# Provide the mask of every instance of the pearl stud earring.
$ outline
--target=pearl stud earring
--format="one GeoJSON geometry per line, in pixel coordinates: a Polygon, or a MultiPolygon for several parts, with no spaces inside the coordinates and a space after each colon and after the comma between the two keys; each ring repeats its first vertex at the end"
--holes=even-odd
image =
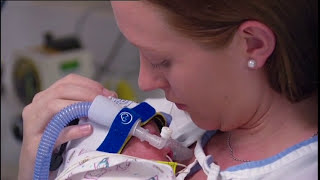
{"type": "Polygon", "coordinates": [[[248,61],[248,67],[252,69],[254,69],[255,68],[257,64],[255,60],[251,59],[248,61]]]}

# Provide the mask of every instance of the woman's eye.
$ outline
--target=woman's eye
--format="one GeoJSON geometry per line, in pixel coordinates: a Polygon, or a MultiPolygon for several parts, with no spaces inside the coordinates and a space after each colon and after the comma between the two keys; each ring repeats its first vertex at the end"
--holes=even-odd
{"type": "Polygon", "coordinates": [[[171,65],[170,64],[168,60],[163,60],[162,62],[157,64],[153,64],[151,63],[152,68],[155,69],[163,68],[167,68],[171,65]]]}

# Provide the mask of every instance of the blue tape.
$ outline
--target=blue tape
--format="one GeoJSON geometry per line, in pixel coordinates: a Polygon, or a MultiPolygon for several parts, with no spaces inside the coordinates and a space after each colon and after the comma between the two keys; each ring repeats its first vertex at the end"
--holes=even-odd
{"type": "Polygon", "coordinates": [[[147,103],[144,102],[131,109],[127,108],[124,108],[118,113],[113,122],[106,137],[102,143],[100,145],[97,150],[100,151],[111,153],[119,153],[122,149],[124,145],[129,137],[129,134],[134,124],[140,119],[143,125],[145,123],[155,115],[155,109],[147,103]]]}
{"type": "Polygon", "coordinates": [[[140,117],[138,114],[137,114],[132,110],[128,108],[123,108],[118,114],[114,120],[105,139],[104,140],[97,150],[100,151],[111,153],[118,153],[121,149],[127,138],[128,137],[132,127],[140,117]]]}
{"type": "Polygon", "coordinates": [[[140,115],[141,115],[141,121],[143,125],[147,120],[148,120],[155,115],[156,111],[155,110],[152,106],[145,102],[143,102],[139,104],[133,108],[131,109],[133,110],[140,115]]]}

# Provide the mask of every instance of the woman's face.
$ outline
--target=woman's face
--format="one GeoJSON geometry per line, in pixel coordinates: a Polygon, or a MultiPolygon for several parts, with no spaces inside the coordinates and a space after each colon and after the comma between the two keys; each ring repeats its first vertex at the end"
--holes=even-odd
{"type": "Polygon", "coordinates": [[[249,100],[248,94],[253,93],[257,89],[245,87],[248,76],[247,66],[243,62],[244,55],[241,42],[235,37],[230,45],[226,48],[217,50],[204,48],[194,41],[182,35],[171,28],[165,21],[165,19],[157,8],[140,1],[123,2],[119,1],[112,4],[116,20],[120,29],[127,39],[139,49],[140,55],[140,61],[139,86],[144,91],[152,90],[160,88],[164,91],[167,99],[175,103],[177,107],[188,112],[195,123],[200,127],[206,129],[223,129],[231,125],[238,126],[232,122],[237,114],[241,111],[240,105],[246,107],[246,101],[249,100]],[[244,94],[241,92],[248,92],[244,94]]]}

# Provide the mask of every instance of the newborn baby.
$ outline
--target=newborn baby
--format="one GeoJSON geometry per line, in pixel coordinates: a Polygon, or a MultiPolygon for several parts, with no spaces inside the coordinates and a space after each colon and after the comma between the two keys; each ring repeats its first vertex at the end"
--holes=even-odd
{"type": "MultiPolygon", "coordinates": [[[[103,177],[107,179],[114,177],[124,177],[124,179],[128,179],[128,177],[134,177],[137,179],[148,179],[154,177],[162,177],[165,179],[170,179],[174,177],[177,163],[171,163],[172,166],[162,162],[170,162],[172,153],[169,148],[158,149],[152,146],[146,141],[142,142],[136,137],[132,136],[125,146],[120,154],[96,151],[96,145],[101,143],[105,136],[105,132],[102,127],[93,123],[94,131],[92,135],[86,138],[85,142],[82,140],[76,140],[69,144],[68,150],[65,155],[63,164],[60,167],[57,173],[57,179],[63,179],[67,178],[71,179],[81,179],[90,177],[90,179],[94,179],[103,177]]],[[[163,103],[168,101],[162,101],[162,107],[158,105],[157,111],[160,110],[170,113],[176,116],[177,121],[173,121],[171,125],[176,129],[180,129],[177,127],[184,127],[187,123],[189,128],[184,128],[185,133],[192,132],[194,133],[192,135],[188,136],[176,133],[172,135],[176,139],[180,139],[185,146],[188,146],[201,135],[204,131],[193,125],[188,117],[182,112],[177,112],[171,104],[163,103]],[[184,123],[178,123],[182,118],[184,123]]],[[[143,126],[143,128],[148,129],[150,134],[160,136],[160,131],[154,120],[150,122],[143,126]]],[[[151,101],[149,100],[148,104],[156,104],[157,100],[151,101]]],[[[86,122],[83,119],[79,124],[86,122]]]]}
{"type": "MultiPolygon", "coordinates": [[[[168,148],[158,149],[150,145],[147,141],[141,142],[137,137],[131,137],[130,141],[126,145],[121,154],[108,153],[97,151],[90,151],[80,148],[73,148],[68,151],[65,157],[65,161],[56,179],[113,179],[117,176],[117,179],[130,179],[127,177],[132,177],[131,179],[175,179],[175,174],[176,166],[171,167],[166,164],[159,163],[159,161],[170,162],[170,158],[167,158],[170,151],[168,148]]],[[[154,122],[150,122],[143,127],[148,129],[150,133],[160,136],[160,132],[154,122]]]]}

